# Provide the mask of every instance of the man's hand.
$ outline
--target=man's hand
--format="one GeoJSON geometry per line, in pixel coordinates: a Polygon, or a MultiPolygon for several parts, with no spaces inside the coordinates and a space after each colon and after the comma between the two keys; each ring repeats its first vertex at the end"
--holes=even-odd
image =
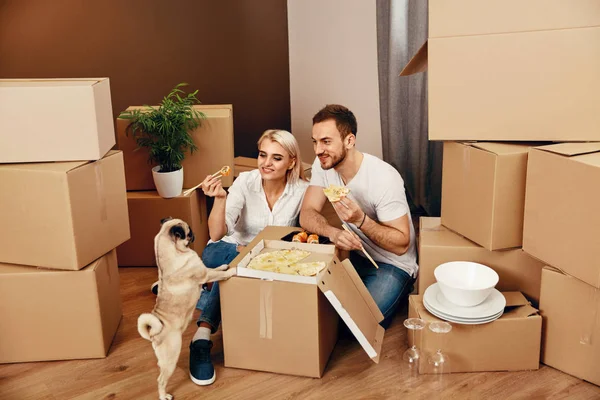
{"type": "Polygon", "coordinates": [[[337,230],[330,238],[331,242],[334,242],[335,246],[343,250],[351,251],[352,250],[362,250],[362,243],[358,237],[358,236],[352,233],[345,230],[337,230]]]}
{"type": "Polygon", "coordinates": [[[344,196],[340,201],[331,203],[340,218],[344,221],[355,225],[359,225],[363,220],[365,214],[359,206],[355,202],[348,198],[344,196]]]}

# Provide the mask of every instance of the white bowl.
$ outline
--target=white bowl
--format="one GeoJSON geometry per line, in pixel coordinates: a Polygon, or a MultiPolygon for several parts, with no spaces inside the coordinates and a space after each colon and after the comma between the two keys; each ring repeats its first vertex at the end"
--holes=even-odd
{"type": "Polygon", "coordinates": [[[442,293],[447,300],[458,306],[470,307],[478,305],[485,301],[492,291],[499,280],[498,274],[491,268],[484,265],[473,262],[459,261],[445,263],[440,265],[434,270],[434,274],[442,293]]]}

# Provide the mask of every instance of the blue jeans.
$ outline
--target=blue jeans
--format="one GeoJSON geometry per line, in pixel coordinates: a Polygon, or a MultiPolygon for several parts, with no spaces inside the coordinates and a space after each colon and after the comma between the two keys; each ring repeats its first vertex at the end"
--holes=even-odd
{"type": "MultiPolygon", "coordinates": [[[[201,295],[196,307],[203,310],[197,322],[198,326],[202,322],[208,323],[211,327],[212,334],[216,332],[221,321],[220,298],[220,294],[218,282],[214,282],[212,286],[211,290],[202,290],[201,295]]],[[[215,268],[225,264],[229,264],[239,253],[235,244],[221,241],[208,244],[203,251],[201,259],[207,268],[215,268]]]]}
{"type": "Polygon", "coordinates": [[[356,252],[352,251],[349,258],[383,315],[385,319],[379,324],[387,329],[399,305],[408,298],[409,293],[412,291],[414,280],[408,273],[401,269],[390,264],[376,262],[380,268],[376,269],[369,260],[363,257],[356,252]]]}

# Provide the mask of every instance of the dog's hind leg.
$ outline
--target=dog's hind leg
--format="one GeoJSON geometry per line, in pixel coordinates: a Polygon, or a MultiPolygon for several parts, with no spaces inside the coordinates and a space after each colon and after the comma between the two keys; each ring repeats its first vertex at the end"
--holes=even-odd
{"type": "Polygon", "coordinates": [[[160,346],[155,349],[158,361],[158,365],[160,370],[160,374],[158,378],[158,384],[159,400],[169,400],[174,399],[172,395],[167,393],[166,390],[167,384],[175,369],[180,355],[182,342],[181,334],[176,332],[170,332],[164,339],[160,346]]]}

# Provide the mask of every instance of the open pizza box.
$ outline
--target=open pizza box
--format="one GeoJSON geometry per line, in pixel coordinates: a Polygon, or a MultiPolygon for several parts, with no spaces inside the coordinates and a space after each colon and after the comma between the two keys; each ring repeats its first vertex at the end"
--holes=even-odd
{"type": "MultiPolygon", "coordinates": [[[[367,354],[375,363],[379,362],[385,329],[378,324],[384,317],[349,260],[339,261],[335,246],[281,241],[262,238],[249,245],[246,250],[231,263],[230,267],[237,267],[237,276],[220,283],[224,338],[225,366],[229,366],[308,376],[320,377],[337,339],[337,322],[336,313],[341,317],[367,354]],[[251,261],[259,255],[278,250],[305,250],[311,253],[299,263],[322,261],[327,265],[315,276],[301,276],[264,271],[247,268],[251,261]],[[294,364],[292,350],[299,346],[305,346],[307,341],[315,339],[316,362],[305,360],[314,366],[304,372],[298,369],[302,362],[298,361],[294,364]],[[250,363],[250,357],[237,357],[237,353],[249,354],[249,346],[264,346],[260,354],[263,361],[259,366],[250,363]],[[286,337],[287,345],[272,344],[284,331],[288,332],[286,337]],[[279,364],[278,360],[266,361],[270,357],[286,357],[285,362],[279,364]],[[308,325],[313,326],[313,331],[301,332],[308,325]],[[252,329],[258,329],[258,339],[252,336],[252,329]],[[243,334],[246,346],[238,346],[243,334]],[[259,317],[253,317],[255,307],[259,310],[259,317]],[[243,299],[236,303],[236,296],[241,297],[244,290],[243,299]],[[328,301],[317,301],[324,296],[328,301]],[[237,336],[235,340],[229,340],[232,335],[237,336]],[[296,326],[299,318],[303,321],[296,326]],[[239,312],[243,306],[245,312],[239,312]],[[232,333],[235,328],[238,332],[232,333]]],[[[309,357],[307,349],[301,357],[309,357]]]]}

